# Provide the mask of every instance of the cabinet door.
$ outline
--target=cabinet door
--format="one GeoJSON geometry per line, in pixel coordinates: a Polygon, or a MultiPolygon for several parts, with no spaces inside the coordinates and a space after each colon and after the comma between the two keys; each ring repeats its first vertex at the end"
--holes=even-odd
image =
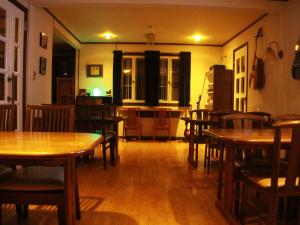
{"type": "Polygon", "coordinates": [[[72,78],[57,78],[57,104],[74,104],[74,82],[72,78]]]}

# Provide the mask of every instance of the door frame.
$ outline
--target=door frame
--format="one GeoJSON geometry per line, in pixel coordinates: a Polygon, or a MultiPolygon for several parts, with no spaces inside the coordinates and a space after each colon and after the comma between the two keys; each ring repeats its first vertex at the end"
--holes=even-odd
{"type": "Polygon", "coordinates": [[[245,112],[249,111],[248,110],[248,80],[249,62],[249,50],[248,52],[249,46],[248,41],[238,47],[233,50],[233,107],[234,109],[235,101],[234,95],[235,93],[235,89],[234,91],[235,85],[235,70],[236,72],[235,64],[235,60],[236,56],[235,55],[237,51],[245,47],[246,47],[247,52],[247,56],[246,65],[247,63],[246,79],[245,84],[246,82],[246,107],[245,112]]]}

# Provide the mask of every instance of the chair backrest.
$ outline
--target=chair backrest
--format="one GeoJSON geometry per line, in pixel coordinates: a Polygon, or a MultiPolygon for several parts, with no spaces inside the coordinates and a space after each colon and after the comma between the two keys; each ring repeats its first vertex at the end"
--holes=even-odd
{"type": "Polygon", "coordinates": [[[212,111],[208,109],[198,109],[194,110],[191,110],[190,113],[190,118],[193,119],[195,118],[199,120],[209,120],[210,118],[210,114],[212,111]]]}
{"type": "Polygon", "coordinates": [[[273,127],[272,126],[272,118],[271,120],[272,115],[270,113],[259,111],[253,111],[251,112],[247,112],[247,114],[257,115],[262,116],[265,118],[264,127],[269,128],[273,127]]]}
{"type": "Polygon", "coordinates": [[[25,124],[24,131],[50,132],[70,132],[74,131],[74,105],[28,105],[26,108],[26,113],[25,124]]]}
{"type": "Polygon", "coordinates": [[[300,120],[300,115],[292,114],[283,114],[279,115],[275,115],[271,117],[273,123],[276,122],[284,121],[293,120],[300,120]]]}
{"type": "Polygon", "coordinates": [[[272,153],[273,164],[272,167],[272,190],[278,189],[278,177],[284,177],[286,178],[285,182],[284,187],[280,188],[278,191],[286,195],[293,193],[294,194],[300,195],[300,181],[298,180],[300,176],[300,120],[292,120],[288,121],[278,122],[273,125],[275,129],[274,142],[274,149],[272,153]],[[291,157],[287,157],[284,162],[281,160],[280,155],[281,145],[282,129],[290,128],[292,131],[290,148],[288,150],[288,155],[291,157]],[[282,169],[282,165],[284,168],[286,169],[282,169]]]}
{"type": "Polygon", "coordinates": [[[170,109],[168,108],[156,108],[154,111],[154,126],[157,127],[165,127],[170,126],[170,109]]]}
{"type": "Polygon", "coordinates": [[[14,126],[16,114],[16,105],[0,105],[0,131],[12,131],[14,130],[14,126]]]}
{"type": "Polygon", "coordinates": [[[125,117],[124,124],[126,126],[132,126],[130,127],[138,126],[140,116],[140,112],[139,108],[127,108],[124,112],[125,117]]]}
{"type": "Polygon", "coordinates": [[[230,114],[222,117],[223,124],[223,128],[228,128],[239,129],[246,128],[250,129],[255,128],[259,128],[263,127],[263,123],[265,120],[263,116],[261,116],[249,114],[237,113],[239,114],[230,114]]]}
{"type": "Polygon", "coordinates": [[[210,112],[210,118],[212,122],[212,125],[210,125],[214,128],[222,128],[223,126],[223,124],[222,117],[226,115],[232,114],[236,114],[240,113],[239,111],[229,110],[217,110],[219,111],[214,111],[210,112]]]}
{"type": "Polygon", "coordinates": [[[102,134],[104,137],[107,129],[105,121],[105,105],[101,104],[102,105],[76,105],[76,129],[80,132],[96,133],[101,134],[102,134]]]}

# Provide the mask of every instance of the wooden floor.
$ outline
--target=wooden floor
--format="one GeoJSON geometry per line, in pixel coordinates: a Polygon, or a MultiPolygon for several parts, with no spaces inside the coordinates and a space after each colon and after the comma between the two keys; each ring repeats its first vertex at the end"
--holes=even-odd
{"type": "MultiPolygon", "coordinates": [[[[197,169],[190,166],[186,161],[188,147],[188,143],[178,142],[132,142],[120,143],[120,162],[114,167],[109,166],[107,170],[104,169],[97,152],[95,161],[80,163],[78,170],[82,215],[80,225],[175,225],[223,225],[227,224],[215,207],[214,203],[216,192],[216,173],[214,169],[210,175],[204,173],[202,158],[203,157],[202,150],[200,152],[200,164],[197,169]]],[[[8,205],[3,208],[3,225],[18,224],[43,225],[57,225],[56,211],[55,207],[41,206],[32,206],[29,215],[29,220],[26,222],[17,221],[15,211],[13,206],[8,205]]]]}

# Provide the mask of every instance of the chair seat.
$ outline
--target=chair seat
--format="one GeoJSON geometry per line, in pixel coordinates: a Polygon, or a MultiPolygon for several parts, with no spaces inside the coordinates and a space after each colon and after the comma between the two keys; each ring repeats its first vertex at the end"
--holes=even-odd
{"type": "Polygon", "coordinates": [[[6,175],[13,172],[13,169],[7,166],[3,165],[0,164],[0,176],[5,175],[6,175]]]}
{"type": "Polygon", "coordinates": [[[264,158],[257,158],[249,160],[236,160],[235,162],[235,166],[236,168],[241,170],[242,169],[252,168],[257,167],[261,168],[264,167],[270,167],[272,163],[271,159],[262,157],[264,158]]]}
{"type": "Polygon", "coordinates": [[[59,191],[64,189],[64,171],[62,167],[53,167],[35,166],[30,167],[25,167],[13,173],[0,178],[0,190],[19,191],[59,191]]]}
{"type": "MultiPolygon", "coordinates": [[[[245,178],[252,183],[259,186],[260,187],[266,189],[270,189],[271,187],[271,168],[267,168],[263,169],[255,168],[257,169],[244,170],[241,172],[244,177],[245,178]]],[[[280,188],[284,187],[286,179],[285,177],[281,176],[279,176],[278,179],[278,188],[280,188]]],[[[295,182],[295,186],[299,185],[299,177],[297,177],[295,182]]],[[[282,175],[286,169],[285,168],[281,168],[280,170],[280,174],[282,175]]]]}

